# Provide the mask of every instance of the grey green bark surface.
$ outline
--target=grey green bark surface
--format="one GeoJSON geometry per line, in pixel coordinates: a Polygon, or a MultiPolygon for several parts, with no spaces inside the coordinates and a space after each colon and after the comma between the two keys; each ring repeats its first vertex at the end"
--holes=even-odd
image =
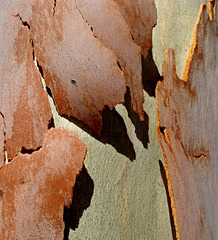
{"type": "Polygon", "coordinates": [[[127,130],[128,135],[133,144],[136,157],[133,161],[116,151],[114,147],[108,144],[103,144],[73,124],[64,119],[54,115],[54,119],[56,126],[60,126],[68,129],[79,135],[81,139],[87,146],[88,151],[85,161],[85,166],[94,183],[94,192],[92,197],[90,206],[85,210],[80,220],[78,228],[70,231],[69,239],[77,239],[79,240],[92,239],[172,239],[172,236],[167,198],[162,178],[160,172],[159,160],[162,160],[162,154],[160,146],[157,140],[155,131],[156,123],[155,97],[149,97],[145,91],[144,93],[145,99],[144,110],[148,115],[149,121],[148,130],[149,142],[146,150],[135,134],[135,128],[128,116],[126,109],[121,105],[117,106],[116,110],[124,120],[127,130]]]}
{"type": "Polygon", "coordinates": [[[189,49],[191,45],[194,26],[196,22],[200,6],[203,3],[207,4],[209,0],[196,0],[192,1],[186,0],[176,0],[178,1],[170,0],[154,0],[157,8],[157,25],[153,31],[153,37],[152,41],[153,45],[153,53],[154,59],[160,73],[162,73],[162,63],[165,59],[165,50],[168,48],[174,49],[175,53],[177,68],[177,74],[181,79],[185,65],[186,59],[187,58],[189,49]]]}

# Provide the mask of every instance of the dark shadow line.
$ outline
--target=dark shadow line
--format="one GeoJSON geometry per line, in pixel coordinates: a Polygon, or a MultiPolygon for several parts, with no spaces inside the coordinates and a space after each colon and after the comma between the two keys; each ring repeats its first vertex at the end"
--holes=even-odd
{"type": "Polygon", "coordinates": [[[116,150],[116,151],[125,156],[132,161],[136,159],[136,155],[133,144],[130,139],[128,135],[126,126],[124,120],[114,108],[111,110],[106,106],[102,113],[102,129],[100,135],[100,136],[94,132],[83,122],[73,117],[63,116],[71,122],[72,122],[91,136],[97,140],[105,144],[109,144],[113,146],[116,150]]]}
{"type": "Polygon", "coordinates": [[[54,128],[55,126],[53,117],[51,117],[51,119],[49,121],[48,125],[48,129],[54,128]]]}
{"type": "Polygon", "coordinates": [[[167,197],[167,200],[169,212],[171,226],[172,236],[173,240],[177,240],[176,235],[176,231],[175,224],[172,212],[171,205],[170,197],[169,192],[167,180],[166,175],[166,173],[162,162],[159,160],[160,171],[161,175],[164,185],[167,197]]]}
{"type": "Polygon", "coordinates": [[[133,111],[131,104],[131,100],[130,91],[128,87],[125,95],[125,104],[124,104],[127,110],[128,114],[128,116],[132,122],[135,127],[135,132],[137,137],[142,143],[144,147],[145,148],[147,149],[148,148],[149,138],[148,132],[149,128],[149,118],[146,112],[144,110],[144,120],[142,121],[140,121],[138,114],[133,111]]]}
{"type": "Polygon", "coordinates": [[[68,240],[69,234],[70,229],[74,230],[78,227],[81,216],[82,217],[84,210],[88,208],[90,205],[94,190],[94,183],[92,179],[88,173],[86,167],[85,169],[85,165],[82,170],[78,176],[77,176],[73,191],[73,196],[72,203],[68,209],[68,207],[64,207],[64,214],[63,218],[65,223],[64,238],[64,240],[68,240]]]}
{"type": "Polygon", "coordinates": [[[151,96],[155,97],[155,91],[156,85],[158,81],[162,81],[163,77],[161,76],[160,75],[156,65],[153,58],[152,50],[151,48],[148,52],[147,58],[145,60],[144,56],[141,56],[142,66],[142,73],[143,87],[146,92],[151,96]]]}

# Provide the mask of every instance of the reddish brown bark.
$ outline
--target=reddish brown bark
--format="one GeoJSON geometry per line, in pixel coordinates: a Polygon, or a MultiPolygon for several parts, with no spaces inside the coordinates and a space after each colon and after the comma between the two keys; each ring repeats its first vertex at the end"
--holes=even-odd
{"type": "Polygon", "coordinates": [[[152,31],[153,27],[157,24],[157,14],[156,7],[154,1],[155,0],[113,0],[118,3],[119,9],[120,11],[128,25],[130,29],[130,31],[136,44],[138,44],[142,49],[142,53],[145,58],[146,58],[148,51],[152,46],[152,31]]]}
{"type": "Polygon", "coordinates": [[[55,104],[60,115],[65,116],[71,116],[83,121],[95,132],[100,133],[102,126],[102,112],[106,105],[111,109],[117,104],[124,102],[124,96],[126,89],[125,83],[123,75],[118,66],[115,54],[104,46],[93,34],[91,28],[78,10],[75,1],[58,1],[56,8],[54,16],[51,1],[36,1],[32,8],[32,15],[29,19],[32,35],[34,42],[36,56],[44,71],[44,76],[47,86],[51,89],[55,104]]]}
{"type": "MultiPolygon", "coordinates": [[[[142,121],[144,119],[143,106],[144,99],[142,81],[141,53],[141,49],[132,39],[131,33],[129,28],[126,22],[122,16],[117,5],[114,1],[108,0],[76,0],[77,7],[84,18],[88,23],[92,30],[94,35],[101,41],[103,45],[112,50],[116,56],[121,68],[123,72],[126,83],[130,90],[133,110],[138,113],[142,121]]],[[[137,28],[137,25],[134,27],[137,28]]]]}
{"type": "Polygon", "coordinates": [[[72,193],[76,178],[82,168],[86,152],[86,147],[78,137],[66,130],[56,129],[52,128],[46,135],[45,140],[41,149],[30,154],[18,154],[11,163],[3,166],[0,170],[0,239],[63,239],[64,229],[63,214],[64,206],[69,207],[72,201],[72,193]]]}
{"type": "Polygon", "coordinates": [[[143,89],[141,75],[141,46],[145,57],[148,51],[151,47],[151,34],[153,26],[156,24],[156,9],[153,0],[144,3],[138,2],[131,2],[125,3],[133,10],[127,15],[120,6],[124,19],[121,15],[118,7],[114,1],[104,0],[97,3],[93,1],[83,2],[73,0],[61,1],[56,2],[52,0],[44,1],[36,0],[19,2],[11,0],[4,5],[3,12],[6,8],[8,22],[14,21],[12,16],[17,16],[17,20],[21,20],[29,35],[25,38],[24,33],[20,32],[17,36],[12,34],[8,39],[17,39],[16,43],[9,42],[8,45],[14,45],[18,56],[21,54],[20,47],[26,40],[26,38],[31,38],[34,46],[34,53],[40,65],[42,66],[44,78],[47,85],[51,90],[59,114],[63,116],[74,117],[86,123],[91,129],[99,134],[102,127],[102,112],[107,105],[111,110],[116,105],[124,102],[124,96],[128,85],[132,99],[132,107],[135,112],[139,114],[141,121],[144,117],[143,112],[143,89]],[[132,39],[132,34],[136,40],[137,46],[132,39]],[[135,13],[137,8],[141,8],[140,12],[135,13]],[[87,3],[90,7],[90,9],[86,7],[87,3]]]}
{"type": "Polygon", "coordinates": [[[4,149],[4,136],[5,138],[4,133],[4,129],[5,131],[4,126],[4,119],[2,115],[0,115],[0,168],[4,163],[5,154],[4,149]]]}
{"type": "MultiPolygon", "coordinates": [[[[35,65],[33,57],[33,48],[31,42],[30,32],[27,25],[25,24],[17,13],[12,11],[12,8],[9,1],[9,3],[2,4],[1,10],[2,22],[1,20],[0,45],[1,52],[0,65],[0,72],[1,76],[0,87],[1,91],[0,98],[0,108],[1,118],[3,118],[5,136],[2,136],[5,141],[5,149],[7,150],[8,158],[12,159],[23,147],[27,149],[36,149],[41,146],[45,135],[48,129],[48,125],[51,118],[52,117],[47,95],[43,88],[41,83],[40,74],[35,65]]],[[[2,158],[0,161],[2,163],[2,158]]]]}

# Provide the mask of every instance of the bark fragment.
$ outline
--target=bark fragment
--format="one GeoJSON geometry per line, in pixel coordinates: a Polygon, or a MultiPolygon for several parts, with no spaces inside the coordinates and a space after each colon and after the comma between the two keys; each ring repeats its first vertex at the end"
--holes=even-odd
{"type": "Polygon", "coordinates": [[[69,207],[72,201],[72,193],[76,178],[83,166],[83,162],[86,152],[86,147],[77,136],[67,130],[55,129],[53,128],[48,131],[42,148],[31,154],[18,154],[11,163],[3,166],[0,170],[0,239],[63,239],[64,233],[64,223],[63,219],[64,207],[69,207]]]}
{"type": "Polygon", "coordinates": [[[166,60],[163,64],[163,73],[164,81],[158,83],[156,90],[157,98],[157,133],[163,152],[171,202],[177,233],[177,239],[217,239],[218,235],[218,204],[217,200],[218,196],[218,152],[217,148],[218,136],[216,129],[218,129],[217,114],[218,98],[217,67],[218,63],[217,52],[217,31],[216,9],[210,2],[207,9],[206,5],[201,6],[197,22],[194,31],[193,41],[188,56],[184,73],[183,80],[179,79],[176,73],[176,69],[175,58],[173,50],[168,49],[166,53],[166,60]],[[164,134],[160,132],[164,128],[164,134]]]}
{"type": "Polygon", "coordinates": [[[146,58],[148,53],[148,51],[152,46],[152,30],[155,25],[156,25],[157,21],[157,14],[156,7],[154,1],[155,0],[133,0],[135,1],[129,0],[114,0],[118,4],[120,11],[127,23],[130,29],[132,37],[136,44],[138,44],[142,49],[142,54],[146,60],[146,58]]]}
{"type": "Polygon", "coordinates": [[[84,18],[91,27],[91,29],[96,37],[102,42],[102,44],[113,51],[118,59],[118,66],[123,72],[125,78],[126,84],[130,89],[131,96],[132,100],[132,106],[133,110],[139,114],[141,120],[145,119],[144,118],[143,109],[143,104],[144,98],[143,93],[142,78],[141,55],[141,48],[135,44],[133,40],[128,26],[121,14],[116,3],[110,0],[87,0],[83,1],[79,0],[76,0],[76,5],[79,10],[84,18]]]}
{"type": "Polygon", "coordinates": [[[69,117],[71,116],[83,121],[95,132],[100,133],[102,126],[102,112],[106,105],[111,109],[117,104],[123,102],[126,89],[125,83],[123,75],[117,66],[117,60],[115,54],[110,50],[103,46],[99,40],[93,36],[93,33],[76,6],[75,1],[59,1],[55,9],[55,16],[52,15],[51,7],[51,3],[47,1],[36,1],[32,6],[32,14],[29,19],[33,39],[36,58],[43,69],[44,77],[46,85],[51,89],[55,104],[60,115],[69,117]]]}
{"type": "Polygon", "coordinates": [[[39,73],[35,66],[33,59],[33,50],[31,42],[30,30],[30,26],[22,17],[19,13],[13,11],[13,1],[2,4],[1,13],[2,18],[0,34],[1,35],[0,44],[1,53],[0,64],[0,74],[1,78],[0,85],[1,92],[0,97],[0,112],[4,115],[5,129],[5,149],[7,150],[8,158],[12,159],[23,147],[27,149],[35,149],[42,145],[43,140],[48,128],[49,121],[52,117],[48,100],[47,95],[42,87],[39,73]]]}
{"type": "Polygon", "coordinates": [[[19,12],[23,22],[26,21],[30,27],[31,37],[34,42],[34,52],[37,59],[43,70],[46,84],[51,90],[58,112],[62,116],[74,117],[84,122],[94,131],[99,134],[102,127],[102,112],[107,105],[111,110],[116,105],[124,102],[124,97],[127,85],[130,89],[133,110],[139,114],[141,120],[143,120],[143,89],[141,75],[141,61],[140,57],[141,51],[139,47],[135,44],[131,37],[133,30],[140,34],[139,38],[143,40],[143,44],[139,43],[145,53],[151,46],[151,34],[152,28],[156,23],[156,9],[153,0],[146,3],[129,3],[134,13],[130,14],[132,20],[131,25],[120,13],[116,3],[112,0],[82,2],[80,1],[70,0],[57,2],[53,0],[43,1],[35,0],[30,3],[24,3],[26,8],[15,6],[16,12],[19,12]],[[136,20],[133,16],[139,7],[143,9],[137,13],[136,20]],[[90,5],[90,10],[86,7],[90,5]]]}

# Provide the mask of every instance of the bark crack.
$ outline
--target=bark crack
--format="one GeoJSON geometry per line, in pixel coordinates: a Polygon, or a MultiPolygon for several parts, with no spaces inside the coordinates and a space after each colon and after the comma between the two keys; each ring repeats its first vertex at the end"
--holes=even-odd
{"type": "MultiPolygon", "coordinates": [[[[32,52],[33,60],[38,71],[39,71],[43,88],[44,88],[48,95],[49,95],[48,89],[44,81],[43,70],[41,66],[39,64],[37,59],[35,55],[34,46],[34,42],[33,38],[30,38],[29,40],[29,44],[30,42],[32,48],[32,52]]],[[[20,152],[22,154],[31,154],[36,151],[38,151],[43,147],[41,146],[40,146],[35,149],[28,149],[23,146],[20,152]]],[[[25,28],[26,26],[30,32],[30,24],[26,21],[23,20],[19,13],[12,16],[19,18],[19,19],[25,28]]],[[[5,145],[6,143],[6,133],[4,129],[4,144],[5,158],[5,162],[8,163],[7,153],[5,145]]],[[[54,123],[53,116],[52,117],[48,123],[48,129],[51,129],[49,128],[54,127],[54,123]]],[[[56,0],[54,0],[53,15],[55,14],[56,2],[56,0]]],[[[6,130],[6,125],[5,123],[4,116],[0,111],[0,115],[2,115],[4,122],[4,127],[6,130]]],[[[17,155],[17,154],[13,157],[14,158],[9,160],[12,161],[17,155]]]]}
{"type": "Polygon", "coordinates": [[[97,37],[94,33],[94,32],[93,28],[84,17],[81,11],[77,5],[77,0],[75,0],[75,6],[78,11],[83,19],[87,24],[90,28],[90,29],[93,33],[93,35],[96,39],[97,37]]]}
{"type": "Polygon", "coordinates": [[[7,152],[6,147],[6,124],[4,115],[1,111],[0,114],[2,116],[3,120],[4,130],[3,128],[4,139],[4,143],[3,147],[5,155],[4,160],[5,164],[9,163],[8,162],[7,152]]]}
{"type": "MultiPolygon", "coordinates": [[[[32,50],[32,54],[34,63],[36,67],[39,72],[41,79],[42,86],[49,96],[52,97],[51,92],[51,91],[46,85],[44,79],[43,69],[41,65],[39,63],[35,55],[35,49],[34,42],[33,38],[30,38],[29,41],[30,45],[31,43],[32,50]]],[[[30,26],[28,22],[23,20],[19,13],[12,16],[17,17],[18,17],[22,23],[23,25],[23,26],[27,27],[30,32],[30,26]]],[[[52,117],[48,123],[48,129],[54,127],[54,120],[52,115],[52,117]]],[[[32,152],[37,150],[38,148],[36,149],[25,149],[23,146],[21,152],[32,152]]],[[[54,16],[57,0],[54,0],[54,3],[53,14],[54,16]]],[[[6,157],[7,159],[7,154],[6,157]]],[[[42,147],[38,147],[40,148],[42,147]]]]}
{"type": "MultiPolygon", "coordinates": [[[[54,102],[54,98],[53,100],[51,89],[48,87],[47,86],[44,79],[44,75],[42,66],[40,65],[35,55],[34,47],[34,43],[33,39],[30,39],[30,42],[32,46],[33,51],[32,49],[33,60],[36,67],[40,75],[41,81],[42,86],[43,88],[46,92],[49,98],[49,96],[50,96],[54,102]]],[[[48,129],[53,128],[51,127],[55,127],[54,120],[53,112],[52,115],[52,116],[48,123],[48,129]]],[[[51,103],[50,105],[51,111],[52,113],[51,103]]],[[[50,104],[50,100],[49,102],[50,104]]]]}
{"type": "Polygon", "coordinates": [[[165,131],[166,127],[164,127],[160,126],[159,129],[161,134],[165,136],[165,131]]]}
{"type": "MultiPolygon", "coordinates": [[[[46,92],[49,98],[49,95],[52,99],[54,103],[54,98],[53,100],[51,89],[48,87],[47,86],[44,79],[44,75],[42,66],[40,65],[35,55],[34,50],[33,48],[33,50],[34,62],[36,67],[40,74],[42,86],[43,88],[46,92]]],[[[52,118],[49,121],[48,125],[48,129],[49,129],[53,127],[55,127],[54,120],[53,112],[52,114],[52,118]]],[[[50,105],[51,110],[52,113],[52,109],[51,107],[51,103],[50,105]]],[[[50,100],[49,102],[50,103],[50,100]]]]}
{"type": "Polygon", "coordinates": [[[19,18],[23,25],[24,26],[28,28],[30,31],[30,26],[28,22],[23,20],[19,13],[17,14],[15,14],[14,17],[18,17],[19,18]]]}
{"type": "Polygon", "coordinates": [[[57,0],[54,0],[53,11],[53,17],[55,14],[57,4],[57,0]]]}
{"type": "Polygon", "coordinates": [[[209,155],[202,153],[197,155],[193,155],[189,153],[188,154],[189,156],[194,158],[197,159],[204,158],[202,157],[207,158],[208,156],[209,155]]]}
{"type": "Polygon", "coordinates": [[[28,149],[23,146],[20,152],[20,153],[25,154],[32,154],[34,152],[38,151],[43,147],[41,146],[37,147],[39,148],[33,149],[28,149]]]}

